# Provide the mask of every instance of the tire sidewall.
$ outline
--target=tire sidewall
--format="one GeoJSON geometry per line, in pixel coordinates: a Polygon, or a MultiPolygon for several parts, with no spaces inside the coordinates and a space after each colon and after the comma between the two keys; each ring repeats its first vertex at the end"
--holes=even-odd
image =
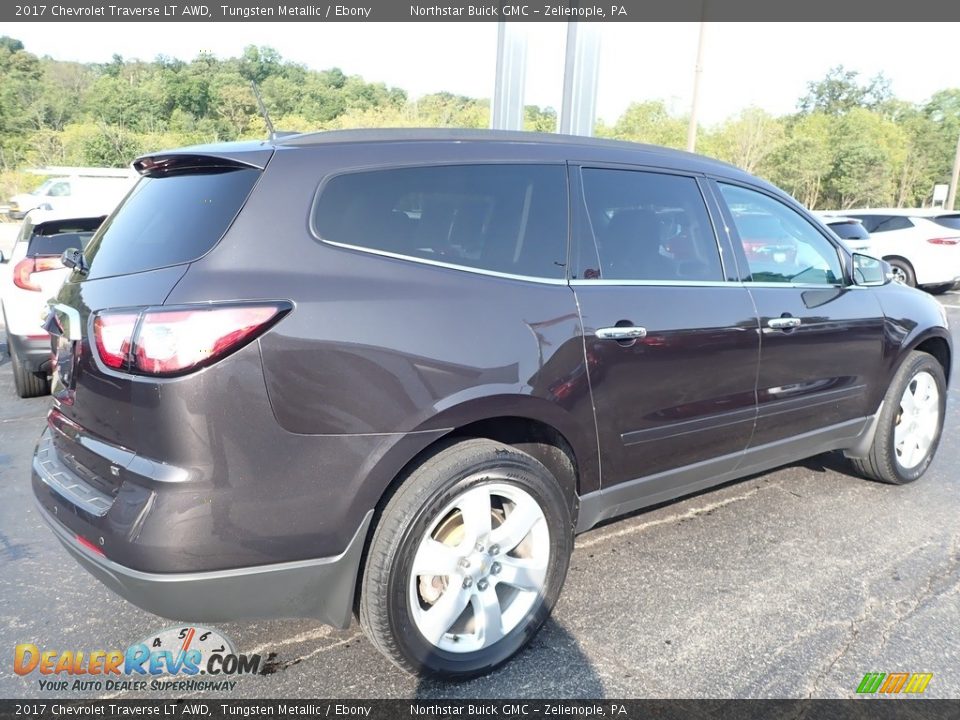
{"type": "Polygon", "coordinates": [[[497,451],[497,457],[489,457],[461,466],[445,480],[440,480],[401,534],[390,572],[387,610],[391,631],[400,649],[413,665],[436,675],[465,678],[484,673],[509,659],[533,637],[549,615],[563,585],[572,548],[571,523],[562,493],[546,469],[535,460],[516,451],[497,451]],[[459,495],[471,488],[491,482],[515,485],[531,495],[541,507],[550,531],[550,560],[542,594],[525,620],[492,646],[472,653],[452,653],[436,647],[424,638],[417,627],[411,612],[408,585],[417,548],[424,535],[437,518],[437,514],[459,495]],[[484,477],[484,471],[495,474],[484,477]]]}
{"type": "Polygon", "coordinates": [[[932,356],[918,355],[910,360],[898,376],[898,381],[892,387],[887,423],[888,442],[886,449],[889,463],[900,483],[906,484],[915,481],[927,470],[935,455],[941,438],[945,418],[946,402],[946,383],[942,368],[932,356]],[[909,384],[918,373],[923,371],[928,372],[935,380],[938,391],[938,424],[936,434],[924,459],[915,467],[906,470],[900,463],[896,455],[895,430],[902,395],[909,384]]]}

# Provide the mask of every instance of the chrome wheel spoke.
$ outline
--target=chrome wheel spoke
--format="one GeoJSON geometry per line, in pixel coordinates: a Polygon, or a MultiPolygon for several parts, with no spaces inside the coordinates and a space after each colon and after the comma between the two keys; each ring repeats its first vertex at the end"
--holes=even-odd
{"type": "Polygon", "coordinates": [[[460,586],[448,588],[431,608],[424,613],[418,624],[425,638],[433,644],[437,644],[450,629],[463,612],[470,600],[470,594],[460,586]]]}
{"type": "Polygon", "coordinates": [[[496,581],[515,587],[520,590],[532,592],[539,592],[542,588],[545,581],[547,569],[546,564],[538,561],[502,556],[499,561],[501,569],[496,581]]]}
{"type": "Polygon", "coordinates": [[[526,500],[516,503],[502,524],[491,532],[490,536],[491,544],[498,545],[502,553],[506,553],[518,546],[529,534],[535,523],[543,519],[543,514],[536,502],[528,496],[526,500]]]}
{"type": "Polygon", "coordinates": [[[503,635],[502,611],[499,598],[491,585],[487,590],[475,594],[471,601],[477,622],[477,632],[480,642],[485,646],[490,645],[500,639],[503,635]]]}
{"type": "Polygon", "coordinates": [[[900,405],[903,417],[909,416],[916,410],[916,399],[909,386],[908,386],[902,397],[900,405]]]}
{"type": "Polygon", "coordinates": [[[463,520],[465,536],[464,541],[472,545],[489,534],[491,527],[491,501],[489,488],[483,486],[478,486],[468,491],[461,496],[456,503],[456,507],[460,512],[463,520]]]}
{"type": "Polygon", "coordinates": [[[457,572],[460,557],[455,548],[444,544],[428,537],[422,541],[414,559],[413,570],[414,575],[448,576],[457,572]]]}

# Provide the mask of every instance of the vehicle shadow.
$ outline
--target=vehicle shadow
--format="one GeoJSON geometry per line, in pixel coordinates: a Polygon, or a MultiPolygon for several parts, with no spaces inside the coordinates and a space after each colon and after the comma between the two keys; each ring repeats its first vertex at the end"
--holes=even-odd
{"type": "Polygon", "coordinates": [[[418,681],[414,696],[419,700],[497,698],[503,697],[503,688],[509,686],[511,698],[599,698],[605,695],[603,682],[573,636],[556,619],[550,618],[527,647],[494,672],[471,680],[454,682],[425,678],[418,681]]]}

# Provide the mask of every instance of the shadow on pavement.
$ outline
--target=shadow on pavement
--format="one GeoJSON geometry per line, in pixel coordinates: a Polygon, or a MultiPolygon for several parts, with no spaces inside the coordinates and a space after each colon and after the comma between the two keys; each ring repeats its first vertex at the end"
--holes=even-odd
{"type": "Polygon", "coordinates": [[[415,698],[423,700],[488,698],[503,698],[503,687],[511,687],[511,697],[524,698],[597,698],[604,696],[604,686],[587,656],[583,653],[575,639],[551,617],[530,644],[498,669],[488,675],[464,682],[447,682],[430,679],[420,679],[415,691],[415,698]]]}

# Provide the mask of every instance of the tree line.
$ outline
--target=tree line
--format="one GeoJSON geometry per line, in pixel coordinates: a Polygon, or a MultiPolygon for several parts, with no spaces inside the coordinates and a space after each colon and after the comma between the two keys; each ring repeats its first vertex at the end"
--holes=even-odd
{"type": "MultiPolygon", "coordinates": [[[[127,60],[116,55],[108,63],[78,63],[35,57],[16,38],[0,37],[0,193],[8,195],[36,181],[22,173],[24,167],[48,165],[124,166],[142,152],[191,144],[264,137],[267,131],[250,84],[256,82],[276,128],[295,131],[364,127],[487,127],[490,101],[441,92],[411,100],[404,90],[345,74],[336,68],[319,72],[286,60],[273,48],[248,46],[239,57],[221,59],[205,53],[188,62],[159,55],[154,61],[127,60]]],[[[944,89],[921,105],[897,100],[884,76],[867,79],[838,65],[822,79],[810,82],[794,113],[778,117],[751,107],[722,123],[699,130],[697,150],[767,178],[811,208],[841,208],[859,206],[918,206],[930,203],[934,183],[948,183],[960,125],[960,89],[944,89]]],[[[661,100],[633,102],[613,124],[598,121],[595,135],[680,148],[685,147],[688,117],[671,112],[661,100]]],[[[532,105],[525,108],[525,130],[555,131],[557,111],[532,105]]]]}

